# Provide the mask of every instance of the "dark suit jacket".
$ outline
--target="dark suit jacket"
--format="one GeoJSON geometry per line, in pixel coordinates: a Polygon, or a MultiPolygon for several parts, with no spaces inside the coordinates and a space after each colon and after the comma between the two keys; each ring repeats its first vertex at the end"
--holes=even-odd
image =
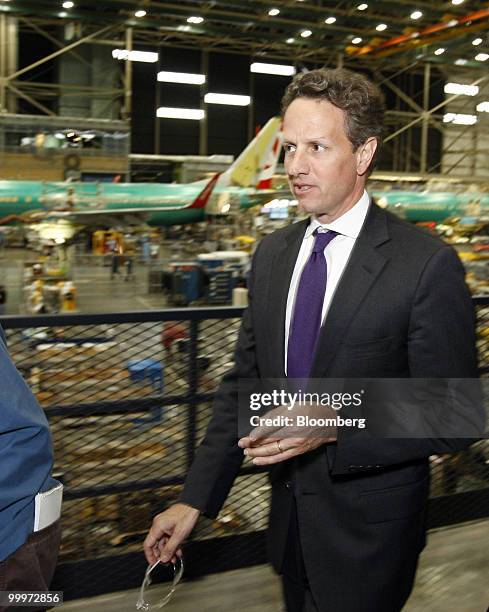
{"type": "MultiPolygon", "coordinates": [[[[418,556],[425,543],[425,513],[429,487],[428,455],[460,450],[469,444],[464,439],[371,439],[368,435],[340,436],[337,441],[301,456],[299,460],[283,462],[271,469],[272,503],[269,532],[270,556],[275,569],[281,570],[292,499],[292,479],[298,486],[297,509],[304,559],[311,588],[320,610],[335,612],[392,612],[400,610],[411,589],[418,556]]],[[[477,377],[473,308],[460,261],[452,247],[372,204],[338,287],[321,331],[311,378],[385,377],[400,378],[477,377]]],[[[287,296],[292,273],[308,221],[302,221],[277,231],[263,239],[255,253],[250,280],[250,302],[243,319],[236,350],[234,367],[224,378],[216,397],[213,417],[190,470],[181,499],[212,517],[219,512],[243,459],[242,450],[237,447],[237,379],[242,378],[284,378],[284,326],[287,296]]]]}

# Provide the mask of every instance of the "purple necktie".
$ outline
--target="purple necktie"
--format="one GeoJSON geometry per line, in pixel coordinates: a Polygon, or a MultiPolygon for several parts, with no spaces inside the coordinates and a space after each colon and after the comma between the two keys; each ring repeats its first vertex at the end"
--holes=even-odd
{"type": "Polygon", "coordinates": [[[324,254],[324,250],[331,240],[339,234],[333,231],[319,232],[316,228],[314,232],[315,242],[311,254],[302,272],[297,290],[294,309],[289,330],[287,357],[287,374],[288,378],[304,379],[309,377],[319,331],[321,325],[322,311],[327,279],[327,264],[324,254]]]}

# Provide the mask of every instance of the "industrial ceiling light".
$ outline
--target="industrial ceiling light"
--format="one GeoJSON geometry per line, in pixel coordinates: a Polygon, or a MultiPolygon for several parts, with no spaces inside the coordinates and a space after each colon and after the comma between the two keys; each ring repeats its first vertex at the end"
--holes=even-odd
{"type": "Polygon", "coordinates": [[[410,14],[411,19],[416,20],[422,17],[423,13],[421,11],[417,10],[413,12],[412,11],[411,16],[410,14]]]}
{"type": "Polygon", "coordinates": [[[74,2],[70,1],[65,1],[64,3],[63,1],[62,7],[65,9],[70,9],[74,7],[74,2]]]}
{"type": "Polygon", "coordinates": [[[64,18],[68,17],[68,13],[65,11],[61,11],[63,12],[58,13],[58,15],[60,18],[64,18]]]}
{"type": "Polygon", "coordinates": [[[452,4],[455,5],[459,5],[463,3],[465,1],[463,0],[452,0],[452,4]]]}
{"type": "Polygon", "coordinates": [[[367,9],[369,4],[363,3],[357,6],[357,10],[363,11],[367,9]]]}
{"type": "Polygon", "coordinates": [[[293,76],[296,72],[295,66],[290,65],[272,64],[266,63],[255,62],[250,65],[250,71],[254,73],[270,74],[274,75],[285,76],[293,76]]]}
{"type": "Polygon", "coordinates": [[[159,107],[156,112],[156,116],[160,118],[187,119],[185,120],[200,120],[204,119],[205,115],[205,111],[200,109],[177,108],[169,107],[159,107]]]}
{"type": "Polygon", "coordinates": [[[458,59],[454,61],[455,65],[463,66],[466,65],[468,60],[461,58],[458,59]]]}
{"type": "Polygon", "coordinates": [[[194,24],[201,24],[204,20],[204,18],[199,16],[192,16],[187,19],[188,24],[189,23],[194,24]]]}
{"type": "Polygon", "coordinates": [[[251,100],[250,96],[242,95],[238,95],[215,93],[207,93],[204,97],[204,102],[210,104],[221,104],[225,105],[246,106],[250,104],[251,100]]]}
{"type": "Polygon", "coordinates": [[[142,18],[146,16],[147,14],[148,13],[144,10],[138,10],[133,14],[138,18],[142,18]]]}
{"type": "Polygon", "coordinates": [[[304,30],[300,33],[301,37],[306,38],[310,37],[312,34],[312,32],[313,31],[305,29],[307,30],[304,30]]]}
{"type": "Polygon", "coordinates": [[[439,48],[434,51],[434,54],[438,56],[439,55],[443,54],[446,50],[445,48],[439,48]]]}
{"type": "Polygon", "coordinates": [[[351,44],[358,44],[362,42],[362,38],[360,37],[356,37],[354,38],[353,38],[351,42],[353,43],[351,44]]]}
{"type": "Polygon", "coordinates": [[[376,30],[380,32],[386,30],[388,26],[386,24],[382,23],[376,26],[376,30]]]}
{"type": "Polygon", "coordinates": [[[288,38],[287,40],[286,38],[286,43],[289,44],[293,44],[295,42],[295,38],[288,38]]]}
{"type": "Polygon", "coordinates": [[[460,95],[474,96],[478,94],[479,90],[479,87],[475,85],[469,85],[451,82],[447,82],[444,87],[444,92],[446,93],[460,95]]]}
{"type": "Polygon", "coordinates": [[[336,22],[336,18],[332,16],[329,17],[324,20],[324,22],[329,25],[330,25],[336,22]]]}
{"type": "Polygon", "coordinates": [[[276,8],[273,8],[268,11],[268,15],[273,16],[278,16],[276,15],[280,14],[280,9],[276,8]]]}
{"type": "Polygon", "coordinates": [[[204,84],[206,80],[206,76],[204,74],[190,73],[185,73],[165,71],[160,71],[157,76],[157,80],[161,82],[166,82],[186,84],[200,85],[204,84]]]}
{"type": "Polygon", "coordinates": [[[451,123],[459,125],[474,125],[477,121],[477,115],[466,114],[446,113],[443,117],[443,123],[451,123]]]}
{"type": "Polygon", "coordinates": [[[112,56],[114,59],[128,61],[150,63],[154,63],[158,61],[158,52],[132,51],[121,49],[116,49],[112,51],[112,56]]]}
{"type": "Polygon", "coordinates": [[[480,61],[485,61],[489,59],[489,54],[485,53],[480,53],[475,56],[475,60],[480,61]]]}
{"type": "Polygon", "coordinates": [[[480,45],[483,41],[483,39],[481,38],[477,38],[472,41],[472,45],[476,46],[480,45]]]}
{"type": "Polygon", "coordinates": [[[480,102],[476,107],[476,110],[479,112],[485,112],[489,113],[489,101],[482,101],[484,102],[480,102]]]}

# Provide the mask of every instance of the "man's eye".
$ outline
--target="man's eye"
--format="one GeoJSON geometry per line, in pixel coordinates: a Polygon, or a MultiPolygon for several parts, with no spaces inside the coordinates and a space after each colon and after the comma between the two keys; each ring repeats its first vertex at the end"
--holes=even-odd
{"type": "Polygon", "coordinates": [[[325,148],[324,146],[318,143],[314,143],[312,146],[314,152],[318,152],[324,150],[325,148]]]}
{"type": "Polygon", "coordinates": [[[289,144],[285,144],[283,148],[284,148],[285,153],[290,153],[294,151],[295,149],[294,145],[289,144]]]}

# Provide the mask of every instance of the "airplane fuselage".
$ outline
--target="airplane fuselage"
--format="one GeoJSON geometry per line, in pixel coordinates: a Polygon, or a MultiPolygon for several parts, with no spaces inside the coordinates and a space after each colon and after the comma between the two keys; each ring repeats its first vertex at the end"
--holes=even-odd
{"type": "MultiPolygon", "coordinates": [[[[12,215],[23,215],[37,211],[102,211],[123,213],[141,209],[147,210],[153,208],[157,209],[154,213],[148,212],[146,218],[148,224],[154,226],[167,226],[205,221],[206,210],[202,208],[189,208],[189,204],[196,198],[205,182],[185,184],[113,183],[51,183],[36,181],[0,181],[0,219],[12,215]]],[[[221,205],[231,202],[234,207],[244,205],[255,190],[231,186],[223,187],[218,184],[211,196],[209,205],[221,201],[221,205]]],[[[224,212],[230,212],[228,207],[224,212]]]]}
{"type": "Polygon", "coordinates": [[[478,192],[453,193],[449,192],[421,192],[392,190],[388,191],[375,191],[371,192],[376,201],[381,205],[398,214],[407,220],[413,222],[442,222],[451,217],[478,217],[489,213],[489,194],[478,192]]]}
{"type": "MultiPolygon", "coordinates": [[[[207,214],[228,214],[263,202],[263,194],[254,189],[223,185],[218,181],[206,208],[190,208],[189,204],[197,197],[205,182],[182,184],[124,183],[54,183],[35,181],[0,181],[0,218],[16,215],[20,216],[39,211],[90,211],[121,213],[145,209],[145,221],[152,226],[170,226],[204,221],[207,214]],[[158,210],[150,212],[153,207],[158,210]]],[[[379,203],[412,222],[429,221],[441,222],[449,217],[460,216],[477,216],[489,213],[489,194],[481,193],[418,192],[389,190],[391,191],[373,191],[372,195],[379,203]]]]}

